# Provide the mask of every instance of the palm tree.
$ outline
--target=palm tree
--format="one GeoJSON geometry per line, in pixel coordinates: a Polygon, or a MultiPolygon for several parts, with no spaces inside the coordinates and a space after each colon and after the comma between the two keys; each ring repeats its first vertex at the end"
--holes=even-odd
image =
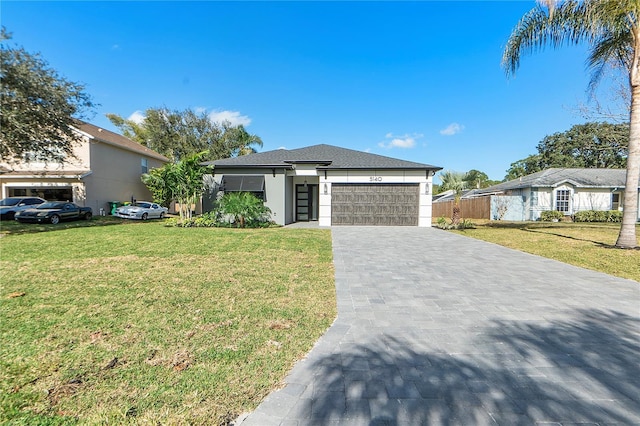
{"type": "Polygon", "coordinates": [[[441,182],[440,191],[442,192],[450,190],[454,191],[455,196],[451,219],[454,226],[458,225],[460,223],[461,215],[461,209],[459,205],[459,201],[463,191],[466,189],[466,183],[464,180],[465,174],[463,173],[462,173],[449,170],[441,172],[440,177],[441,182]]]}
{"type": "Polygon", "coordinates": [[[522,54],[534,52],[548,45],[554,48],[564,45],[586,43],[590,46],[588,64],[592,71],[591,86],[595,86],[603,75],[605,70],[612,68],[622,70],[627,74],[631,92],[630,121],[630,135],[624,197],[625,206],[622,223],[616,246],[620,248],[633,248],[637,246],[636,229],[635,225],[638,218],[638,184],[640,175],[640,0],[540,0],[536,6],[523,17],[513,30],[503,54],[502,64],[508,76],[514,74],[518,68],[522,54]]]}

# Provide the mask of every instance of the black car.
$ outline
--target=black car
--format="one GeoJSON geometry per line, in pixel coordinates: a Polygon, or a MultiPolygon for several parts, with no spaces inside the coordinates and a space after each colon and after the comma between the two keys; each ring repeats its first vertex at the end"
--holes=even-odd
{"type": "Polygon", "coordinates": [[[64,202],[54,201],[41,204],[35,208],[20,211],[15,214],[15,220],[22,223],[48,223],[55,224],[65,220],[76,220],[83,219],[88,220],[92,218],[92,209],[89,207],[82,207],[70,202],[64,202]]]}
{"type": "Polygon", "coordinates": [[[32,208],[47,201],[43,199],[38,197],[8,197],[0,200],[0,220],[13,220],[16,212],[32,208]]]}

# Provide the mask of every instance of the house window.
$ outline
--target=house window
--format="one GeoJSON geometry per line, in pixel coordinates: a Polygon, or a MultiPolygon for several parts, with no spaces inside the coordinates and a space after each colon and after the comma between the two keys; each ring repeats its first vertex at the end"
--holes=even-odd
{"type": "Polygon", "coordinates": [[[570,208],[570,196],[571,190],[556,190],[556,210],[561,212],[568,213],[570,208]]]}
{"type": "Polygon", "coordinates": [[[251,193],[258,198],[266,202],[265,191],[265,182],[264,175],[223,175],[222,180],[221,190],[226,193],[231,192],[247,192],[251,193]]]}
{"type": "Polygon", "coordinates": [[[612,193],[612,205],[611,209],[614,210],[620,210],[621,205],[620,204],[620,193],[612,193]]]}
{"type": "Polygon", "coordinates": [[[141,173],[143,174],[148,173],[148,159],[146,158],[142,158],[141,161],[141,173]]]}

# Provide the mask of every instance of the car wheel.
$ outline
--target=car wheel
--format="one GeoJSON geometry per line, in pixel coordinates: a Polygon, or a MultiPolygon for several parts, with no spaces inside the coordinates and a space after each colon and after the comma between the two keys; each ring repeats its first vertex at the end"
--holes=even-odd
{"type": "Polygon", "coordinates": [[[143,213],[141,217],[142,220],[147,220],[148,218],[148,213],[143,213]]]}
{"type": "Polygon", "coordinates": [[[165,213],[163,212],[161,212],[159,217],[160,219],[164,219],[165,215],[165,213]]]}
{"type": "Polygon", "coordinates": [[[58,224],[60,221],[60,216],[53,214],[50,218],[50,223],[56,225],[54,224],[58,224]]]}
{"type": "Polygon", "coordinates": [[[87,212],[84,217],[85,220],[91,220],[92,216],[92,213],[91,212],[87,212]]]}

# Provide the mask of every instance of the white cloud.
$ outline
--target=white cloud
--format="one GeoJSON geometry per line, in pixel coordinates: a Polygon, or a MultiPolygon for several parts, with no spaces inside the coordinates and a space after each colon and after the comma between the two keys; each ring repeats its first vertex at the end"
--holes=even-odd
{"type": "Polygon", "coordinates": [[[144,121],[145,117],[142,111],[138,110],[137,110],[128,117],[128,120],[135,122],[136,124],[140,124],[144,121]]]}
{"type": "Polygon", "coordinates": [[[402,136],[396,136],[391,133],[387,133],[385,136],[386,141],[382,141],[377,146],[388,149],[395,148],[401,148],[406,149],[415,147],[417,138],[418,139],[424,136],[421,134],[414,134],[412,135],[406,134],[402,136]]]}
{"type": "Polygon", "coordinates": [[[214,111],[209,113],[209,117],[212,122],[218,122],[220,123],[226,121],[230,122],[234,126],[240,125],[247,126],[253,121],[247,116],[242,115],[237,111],[231,111],[225,110],[223,111],[214,111]]]}
{"type": "Polygon", "coordinates": [[[440,135],[451,136],[460,133],[464,128],[464,126],[454,122],[455,123],[452,123],[448,126],[440,131],[440,135]]]}
{"type": "Polygon", "coordinates": [[[206,112],[206,107],[196,107],[193,109],[196,114],[202,114],[206,112]]]}

